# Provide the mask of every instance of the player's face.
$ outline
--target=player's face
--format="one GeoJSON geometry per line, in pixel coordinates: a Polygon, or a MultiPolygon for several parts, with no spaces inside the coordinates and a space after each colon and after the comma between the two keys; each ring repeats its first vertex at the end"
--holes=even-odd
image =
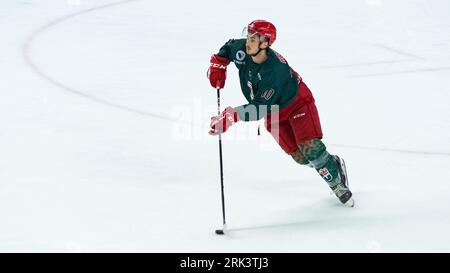
{"type": "Polygon", "coordinates": [[[254,54],[259,50],[260,38],[258,35],[254,34],[249,34],[247,35],[246,46],[246,50],[248,55],[254,54]]]}
{"type": "Polygon", "coordinates": [[[267,42],[260,43],[261,39],[261,38],[259,35],[255,34],[249,34],[247,35],[246,46],[246,50],[248,55],[256,54],[261,46],[261,48],[266,48],[267,46],[267,42]]]}

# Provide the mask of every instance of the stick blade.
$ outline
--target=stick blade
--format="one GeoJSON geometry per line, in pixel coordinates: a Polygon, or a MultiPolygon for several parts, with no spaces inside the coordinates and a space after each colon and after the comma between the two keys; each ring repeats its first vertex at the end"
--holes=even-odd
{"type": "Polygon", "coordinates": [[[216,232],[215,233],[218,235],[225,235],[225,233],[223,229],[218,229],[214,231],[216,232]]]}

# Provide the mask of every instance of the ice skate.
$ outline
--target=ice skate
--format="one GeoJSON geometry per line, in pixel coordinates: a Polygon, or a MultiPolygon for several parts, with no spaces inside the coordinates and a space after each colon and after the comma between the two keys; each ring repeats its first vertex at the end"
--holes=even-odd
{"type": "Polygon", "coordinates": [[[345,163],[343,159],[340,158],[336,155],[334,155],[334,159],[336,160],[338,166],[338,170],[341,181],[336,185],[331,187],[331,188],[333,192],[339,199],[341,203],[348,207],[354,207],[354,201],[352,197],[352,193],[349,188],[348,184],[348,180],[345,163]]]}

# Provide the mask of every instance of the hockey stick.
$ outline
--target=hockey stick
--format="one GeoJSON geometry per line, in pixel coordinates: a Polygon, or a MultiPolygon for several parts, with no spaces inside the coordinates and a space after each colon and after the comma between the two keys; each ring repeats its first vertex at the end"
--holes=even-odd
{"type": "MultiPolygon", "coordinates": [[[[221,133],[218,134],[219,138],[219,149],[220,165],[220,169],[221,189],[222,206],[223,224],[223,229],[219,229],[215,230],[215,233],[219,235],[224,235],[225,233],[226,228],[225,211],[225,203],[224,192],[223,171],[222,148],[222,142],[221,133]]],[[[220,115],[220,88],[217,88],[217,97],[218,115],[220,115]]]]}

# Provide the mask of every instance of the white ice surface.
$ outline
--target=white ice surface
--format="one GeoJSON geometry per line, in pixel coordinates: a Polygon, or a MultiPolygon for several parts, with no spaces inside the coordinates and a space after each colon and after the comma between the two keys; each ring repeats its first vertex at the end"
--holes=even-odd
{"type": "MultiPolygon", "coordinates": [[[[450,135],[450,1],[440,0],[258,1],[214,1],[5,0],[0,5],[0,251],[63,251],[229,252],[384,251],[450,251],[450,135]],[[268,133],[256,136],[257,123],[239,123],[224,135],[224,169],[228,235],[220,238],[212,232],[222,224],[217,139],[206,134],[209,117],[216,112],[216,95],[205,77],[210,55],[230,38],[239,37],[242,28],[251,20],[260,18],[273,21],[278,29],[278,39],[274,46],[302,76],[315,95],[328,150],[345,158],[356,203],[353,209],[342,207],[315,171],[298,165],[281,151],[268,133]]],[[[222,106],[243,104],[236,69],[229,67],[227,86],[222,93],[222,106]]]]}

